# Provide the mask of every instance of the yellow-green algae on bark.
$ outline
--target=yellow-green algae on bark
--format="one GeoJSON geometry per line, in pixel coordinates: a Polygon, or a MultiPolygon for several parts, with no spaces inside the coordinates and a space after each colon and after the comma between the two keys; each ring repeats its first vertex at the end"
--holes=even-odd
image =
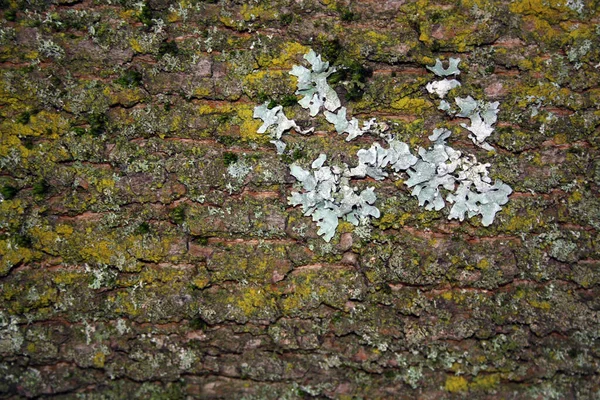
{"type": "Polygon", "coordinates": [[[6,0],[0,6],[0,378],[1,398],[85,397],[180,398],[511,398],[596,398],[600,390],[597,322],[599,292],[600,166],[598,159],[600,31],[597,3],[571,0],[354,2],[313,0],[239,3],[229,1],[45,2],[6,0]],[[349,144],[329,130],[326,120],[315,121],[318,132],[313,138],[291,134],[287,158],[280,160],[251,117],[253,107],[266,101],[286,102],[286,112],[303,127],[310,117],[287,95],[297,84],[286,72],[310,47],[347,73],[332,85],[350,112],[362,118],[372,114],[389,124],[390,130],[413,148],[426,145],[428,132],[439,125],[453,130],[454,142],[493,162],[493,174],[511,185],[516,192],[492,225],[484,229],[478,221],[448,222],[446,212],[421,210],[400,181],[375,184],[383,217],[365,229],[342,225],[330,243],[324,243],[306,218],[285,204],[294,184],[285,164],[314,160],[321,152],[338,153],[343,163],[365,143],[349,144]],[[490,140],[497,150],[495,157],[472,147],[458,120],[444,120],[423,87],[430,80],[425,66],[452,57],[465,60],[457,94],[501,102],[497,131],[490,140]],[[227,170],[234,159],[252,169],[234,179],[227,170]]]}

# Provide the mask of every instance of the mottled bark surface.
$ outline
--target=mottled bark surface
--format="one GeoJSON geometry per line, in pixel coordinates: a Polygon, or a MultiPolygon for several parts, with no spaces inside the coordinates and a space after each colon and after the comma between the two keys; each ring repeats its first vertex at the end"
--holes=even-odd
{"type": "Polygon", "coordinates": [[[567,0],[362,1],[350,3],[330,0],[232,1],[75,1],[1,0],[0,17],[0,398],[287,399],[316,398],[352,399],[451,398],[490,399],[600,398],[600,196],[600,109],[600,21],[597,1],[567,0]],[[356,181],[358,187],[375,186],[382,216],[366,229],[342,223],[330,244],[317,237],[315,223],[287,203],[294,181],[287,168],[293,160],[305,166],[322,152],[350,164],[356,151],[374,142],[369,136],[347,143],[321,118],[316,120],[318,135],[288,135],[291,154],[280,158],[252,115],[253,108],[267,100],[286,104],[286,114],[303,126],[311,122],[307,112],[293,103],[294,79],[286,72],[311,48],[349,74],[333,85],[351,115],[365,119],[374,115],[413,148],[430,146],[427,137],[440,123],[456,128],[451,145],[492,164],[491,174],[516,190],[491,226],[483,227],[478,217],[461,223],[447,220],[448,211],[425,211],[401,181],[356,181]],[[450,56],[462,58],[459,95],[501,102],[497,128],[489,141],[498,151],[494,154],[474,147],[457,120],[449,120],[423,87],[434,77],[425,67],[450,56]]]}

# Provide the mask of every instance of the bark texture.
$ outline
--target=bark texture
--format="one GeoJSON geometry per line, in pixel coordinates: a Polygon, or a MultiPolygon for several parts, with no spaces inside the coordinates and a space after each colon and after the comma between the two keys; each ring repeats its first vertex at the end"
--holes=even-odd
{"type": "Polygon", "coordinates": [[[600,156],[600,16],[598,0],[336,1],[332,0],[220,1],[1,0],[0,13],[0,398],[169,399],[412,399],[591,399],[600,397],[600,156]],[[432,128],[445,124],[455,130],[452,146],[493,164],[491,176],[510,184],[515,191],[492,225],[484,228],[477,217],[461,223],[447,220],[448,211],[425,211],[400,181],[357,181],[358,187],[375,186],[382,216],[365,229],[342,223],[330,244],[317,237],[315,224],[286,202],[295,181],[287,169],[293,160],[306,166],[322,152],[350,164],[356,151],[374,141],[366,136],[348,144],[321,117],[315,136],[288,135],[289,154],[280,158],[252,115],[255,106],[267,101],[285,105],[286,114],[305,127],[312,119],[294,101],[295,80],[287,71],[311,48],[346,73],[332,84],[352,116],[385,120],[391,131],[413,148],[428,147],[432,128]],[[493,155],[473,146],[459,120],[449,120],[424,88],[433,77],[425,67],[448,57],[462,58],[459,95],[500,102],[497,128],[489,141],[498,151],[493,155]]]}

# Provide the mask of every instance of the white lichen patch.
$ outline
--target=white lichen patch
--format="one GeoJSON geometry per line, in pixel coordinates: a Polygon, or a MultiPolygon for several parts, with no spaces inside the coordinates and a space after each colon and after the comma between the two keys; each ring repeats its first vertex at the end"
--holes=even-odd
{"type": "Polygon", "coordinates": [[[373,189],[370,187],[359,192],[357,187],[351,187],[346,168],[325,166],[326,154],[321,154],[312,164],[310,170],[306,170],[295,164],[291,165],[290,172],[302,185],[303,192],[293,192],[287,201],[294,206],[301,206],[305,216],[311,216],[317,224],[319,228],[318,232],[328,243],[334,235],[340,219],[347,221],[356,226],[370,217],[378,218],[381,212],[373,205],[377,199],[373,189]]]}
{"type": "Polygon", "coordinates": [[[437,59],[434,66],[427,66],[426,68],[433,72],[436,76],[444,77],[454,75],[460,75],[460,71],[458,68],[458,64],[462,61],[458,58],[449,58],[449,64],[448,68],[444,69],[441,60],[437,59]]]}
{"type": "Polygon", "coordinates": [[[327,77],[331,75],[336,70],[329,67],[329,63],[322,61],[321,56],[317,54],[312,50],[303,57],[311,64],[311,71],[303,66],[294,65],[290,73],[298,78],[297,88],[296,94],[304,96],[299,102],[301,106],[310,110],[310,115],[315,117],[322,107],[329,111],[335,111],[341,106],[341,102],[334,89],[329,86],[327,82],[327,77]]]}
{"type": "Polygon", "coordinates": [[[247,165],[245,161],[241,159],[229,165],[227,169],[228,175],[239,182],[243,181],[247,175],[251,172],[252,168],[251,166],[247,165]]]}
{"type": "MultiPolygon", "coordinates": [[[[301,207],[305,216],[311,216],[319,228],[318,233],[328,243],[335,234],[340,219],[353,223],[365,238],[370,234],[370,218],[378,218],[381,212],[375,205],[377,197],[372,186],[361,191],[351,184],[351,180],[370,178],[384,181],[392,171],[395,175],[404,172],[409,176],[405,183],[426,210],[442,210],[448,201],[452,205],[447,218],[463,221],[466,216],[482,215],[482,225],[487,226],[493,222],[495,215],[507,201],[512,189],[498,179],[494,184],[488,174],[489,163],[480,164],[473,155],[463,154],[446,143],[452,132],[444,128],[434,129],[429,138],[434,144],[428,149],[418,148],[416,155],[411,152],[409,145],[384,132],[388,127],[373,118],[361,124],[357,118],[348,118],[348,108],[343,107],[335,90],[328,85],[327,79],[335,70],[312,50],[304,56],[311,68],[295,65],[290,73],[298,78],[296,94],[303,96],[298,103],[314,117],[321,112],[338,134],[347,134],[346,140],[350,141],[366,133],[376,134],[385,142],[383,147],[376,141],[368,148],[358,150],[356,166],[340,163],[333,166],[327,165],[327,155],[322,153],[312,163],[308,170],[295,163],[290,166],[290,174],[298,181],[300,190],[292,192],[288,200],[289,204],[301,207]]],[[[487,150],[493,149],[485,140],[493,133],[497,117],[499,103],[475,100],[470,96],[449,101],[443,99],[455,88],[461,86],[460,81],[446,77],[460,74],[458,58],[450,58],[448,67],[444,68],[440,59],[428,69],[443,79],[427,84],[426,90],[440,98],[439,109],[454,117],[470,119],[470,125],[462,122],[461,126],[470,132],[469,136],[476,145],[487,150]]],[[[293,129],[302,134],[311,133],[313,129],[303,130],[292,120],[286,118],[281,105],[269,109],[266,103],[255,108],[254,117],[264,121],[258,132],[270,134],[279,155],[285,153],[287,145],[281,140],[284,133],[293,129]]]]}
{"type": "Polygon", "coordinates": [[[336,130],[339,134],[346,133],[348,134],[346,141],[350,141],[368,132],[373,128],[377,127],[377,125],[374,118],[364,122],[362,128],[359,126],[359,122],[355,117],[348,121],[346,116],[347,112],[346,107],[342,107],[335,113],[325,111],[326,120],[334,125],[336,130]]]}
{"type": "Polygon", "coordinates": [[[442,99],[447,95],[449,91],[459,86],[461,86],[460,82],[455,79],[444,79],[442,80],[428,83],[426,86],[427,91],[430,93],[434,93],[438,95],[442,99]]]}
{"type": "Polygon", "coordinates": [[[460,109],[456,116],[470,119],[471,125],[461,123],[461,126],[471,132],[469,136],[473,143],[487,150],[494,150],[485,140],[491,135],[494,130],[493,124],[497,121],[497,117],[499,102],[487,102],[474,100],[470,95],[466,98],[456,97],[455,102],[460,109]]]}

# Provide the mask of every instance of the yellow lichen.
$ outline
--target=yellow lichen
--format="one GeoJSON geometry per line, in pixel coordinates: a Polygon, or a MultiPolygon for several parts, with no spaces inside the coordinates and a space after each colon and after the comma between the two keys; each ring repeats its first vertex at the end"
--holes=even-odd
{"type": "Polygon", "coordinates": [[[52,248],[60,237],[48,227],[38,226],[34,226],[29,230],[29,234],[30,234],[35,246],[40,249],[46,252],[51,252],[52,248]]]}
{"type": "Polygon", "coordinates": [[[108,301],[116,303],[115,312],[124,314],[130,317],[134,317],[140,315],[142,310],[135,301],[131,299],[131,294],[128,292],[118,292],[115,297],[114,295],[109,296],[108,301]]]}
{"type": "Polygon", "coordinates": [[[299,310],[306,301],[311,297],[313,290],[311,283],[313,277],[311,274],[307,274],[300,277],[295,277],[292,287],[292,292],[287,295],[287,297],[282,300],[282,308],[285,313],[287,313],[299,310]]]}
{"type": "Polygon", "coordinates": [[[258,70],[249,74],[244,77],[244,86],[250,89],[259,91],[264,88],[266,83],[273,82],[286,82],[291,90],[295,90],[297,85],[294,80],[290,75],[283,71],[276,70],[272,71],[268,70],[258,70]]]}
{"type": "Polygon", "coordinates": [[[11,242],[7,240],[0,240],[0,274],[6,273],[14,266],[21,262],[26,263],[30,261],[35,257],[33,251],[27,248],[21,248],[11,242]]]}
{"type": "Polygon", "coordinates": [[[476,267],[481,270],[486,270],[488,269],[490,265],[489,261],[485,258],[483,258],[477,263],[476,267]]]}
{"type": "Polygon", "coordinates": [[[55,229],[56,233],[62,236],[68,237],[68,236],[72,235],[73,231],[73,229],[71,226],[63,224],[58,224],[55,229]]]}
{"type": "Polygon", "coordinates": [[[453,295],[451,291],[446,291],[440,296],[446,300],[451,301],[453,297],[453,295]]]}
{"type": "Polygon", "coordinates": [[[355,227],[352,223],[345,221],[343,221],[339,223],[337,230],[340,233],[354,232],[355,227]]]}
{"type": "Polygon", "coordinates": [[[544,311],[549,311],[552,307],[550,303],[546,301],[528,300],[528,302],[532,307],[543,310],[544,311]]]}
{"type": "Polygon", "coordinates": [[[243,311],[246,316],[251,316],[262,310],[275,307],[275,299],[270,296],[265,288],[261,287],[251,287],[244,291],[242,297],[237,300],[237,306],[243,311]]]}
{"type": "Polygon", "coordinates": [[[494,388],[499,384],[500,380],[500,376],[497,374],[488,374],[490,375],[477,376],[469,386],[473,390],[479,390],[486,391],[490,390],[494,388]]]}
{"type": "Polygon", "coordinates": [[[518,61],[518,66],[520,70],[525,71],[532,70],[534,65],[532,61],[530,59],[526,58],[518,61]]]}
{"type": "Polygon", "coordinates": [[[171,240],[167,237],[161,239],[157,237],[137,235],[127,236],[122,242],[123,247],[127,249],[127,252],[137,259],[159,263],[167,253],[171,245],[171,240]]]}
{"type": "Polygon", "coordinates": [[[551,41],[559,38],[561,33],[559,29],[557,29],[557,25],[550,24],[548,21],[537,17],[533,15],[528,15],[522,18],[525,23],[531,30],[535,37],[544,41],[551,41]]]}
{"type": "Polygon", "coordinates": [[[213,94],[211,88],[207,86],[199,86],[193,89],[193,96],[197,98],[204,98],[209,97],[213,94]]]}
{"type": "Polygon", "coordinates": [[[528,231],[536,227],[542,227],[545,225],[543,220],[541,220],[539,215],[532,212],[525,216],[515,215],[509,218],[503,225],[503,229],[510,232],[528,231]]]}
{"type": "Polygon", "coordinates": [[[233,112],[233,107],[228,103],[201,102],[196,108],[196,112],[200,115],[209,115],[218,114],[222,115],[227,114],[233,112]]]}
{"type": "Polygon", "coordinates": [[[396,100],[391,103],[391,106],[396,109],[412,113],[419,114],[423,112],[423,110],[428,109],[433,107],[433,105],[430,101],[423,99],[417,98],[403,97],[400,99],[396,100]]]}
{"type": "Polygon", "coordinates": [[[377,221],[377,226],[378,224],[379,228],[384,230],[393,227],[397,219],[397,215],[393,213],[386,213],[377,221]]]}
{"type": "Polygon", "coordinates": [[[68,121],[59,114],[46,111],[42,111],[38,113],[31,115],[28,123],[24,124],[19,122],[15,122],[9,119],[4,120],[0,125],[0,130],[11,136],[24,137],[28,136],[41,137],[52,139],[57,139],[58,137],[66,132],[69,126],[68,121]]]}
{"type": "Polygon", "coordinates": [[[283,44],[277,56],[273,57],[268,53],[259,55],[257,59],[259,65],[264,66],[282,68],[288,69],[299,62],[302,56],[309,52],[310,48],[299,43],[295,42],[287,42],[283,44]]]}
{"type": "Polygon", "coordinates": [[[257,5],[243,4],[240,10],[240,14],[244,20],[248,22],[256,19],[267,20],[271,20],[275,18],[277,14],[277,10],[267,8],[263,5],[257,5]]]}
{"type": "Polygon", "coordinates": [[[579,191],[575,191],[569,196],[568,200],[569,204],[577,203],[581,201],[583,198],[583,196],[581,192],[579,191]]]}
{"type": "Polygon", "coordinates": [[[107,240],[101,240],[88,242],[86,246],[79,250],[80,256],[87,262],[105,264],[111,264],[115,256],[123,251],[117,243],[107,240]]]}
{"type": "Polygon", "coordinates": [[[549,21],[554,22],[567,19],[571,10],[567,7],[567,2],[563,0],[517,0],[510,3],[509,9],[512,13],[526,15],[534,15],[549,21]]]}
{"type": "Polygon", "coordinates": [[[103,93],[107,98],[110,104],[113,105],[121,104],[126,106],[130,106],[140,102],[145,98],[145,93],[141,89],[137,88],[131,88],[115,90],[111,90],[111,87],[107,87],[103,91],[103,93]]]}
{"type": "Polygon", "coordinates": [[[257,133],[258,128],[262,125],[261,120],[253,118],[253,111],[254,107],[248,106],[243,106],[236,109],[237,116],[240,121],[239,127],[239,131],[241,138],[245,141],[264,142],[268,142],[270,136],[266,135],[257,133]]]}
{"type": "Polygon", "coordinates": [[[132,37],[129,41],[129,43],[132,49],[133,50],[137,53],[143,53],[144,51],[141,45],[137,39],[133,38],[132,37]]]}
{"type": "Polygon", "coordinates": [[[464,377],[460,376],[449,376],[446,380],[444,387],[447,391],[451,393],[455,393],[464,392],[468,390],[468,381],[464,377]]]}
{"type": "Polygon", "coordinates": [[[98,180],[94,180],[90,179],[90,183],[92,183],[95,185],[98,192],[103,193],[107,190],[111,190],[114,189],[115,185],[115,181],[113,179],[109,178],[102,178],[98,180]]]}
{"type": "Polygon", "coordinates": [[[135,10],[120,10],[119,13],[119,17],[123,19],[124,20],[132,20],[137,14],[135,10]]]}
{"type": "Polygon", "coordinates": [[[101,351],[97,351],[93,357],[92,361],[93,365],[97,368],[103,368],[105,363],[105,354],[101,351]]]}
{"type": "Polygon", "coordinates": [[[201,275],[193,278],[192,278],[191,282],[193,286],[199,289],[203,289],[203,288],[207,287],[210,282],[209,276],[205,276],[201,275]]]}
{"type": "Polygon", "coordinates": [[[525,289],[521,287],[518,287],[515,292],[513,296],[514,299],[519,300],[525,297],[526,295],[527,294],[525,289]]]}
{"type": "Polygon", "coordinates": [[[422,30],[418,39],[421,42],[427,45],[431,45],[433,42],[432,38],[424,31],[426,30],[422,30]]]}
{"type": "MultiPolygon", "coordinates": [[[[219,21],[225,26],[230,28],[234,28],[234,29],[238,27],[238,21],[230,17],[222,15],[219,16],[219,21]]],[[[178,16],[177,17],[175,14],[173,23],[177,20],[178,16]]]]}
{"type": "Polygon", "coordinates": [[[558,134],[554,135],[553,139],[555,143],[560,145],[565,144],[567,144],[569,141],[567,135],[564,133],[556,133],[558,134]]]}
{"type": "Polygon", "coordinates": [[[0,217],[6,222],[8,222],[8,218],[16,216],[21,215],[25,212],[26,205],[19,199],[11,200],[0,202],[0,217]]]}
{"type": "Polygon", "coordinates": [[[82,279],[87,279],[86,275],[80,272],[76,271],[61,271],[53,276],[52,280],[55,284],[60,285],[70,285],[82,279]]]}
{"type": "Polygon", "coordinates": [[[173,284],[176,281],[180,281],[185,278],[185,271],[179,269],[173,268],[167,268],[164,267],[160,268],[148,268],[144,269],[140,275],[140,281],[144,281],[144,284],[163,283],[173,284]]]}

